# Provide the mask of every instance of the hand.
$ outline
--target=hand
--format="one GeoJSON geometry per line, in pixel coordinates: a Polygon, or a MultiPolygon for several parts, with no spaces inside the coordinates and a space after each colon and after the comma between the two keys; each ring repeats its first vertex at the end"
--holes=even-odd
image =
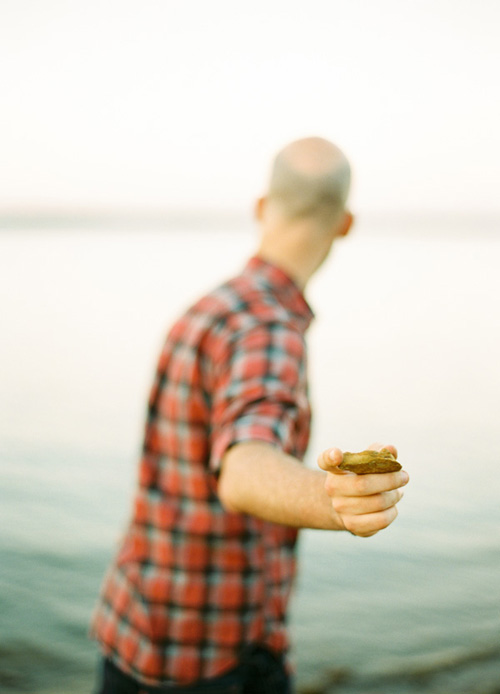
{"type": "MultiPolygon", "coordinates": [[[[380,474],[370,474],[358,475],[352,472],[339,470],[338,465],[342,462],[343,454],[337,447],[324,451],[318,458],[318,466],[326,471],[325,490],[331,500],[332,506],[339,519],[340,526],[352,534],[363,537],[369,537],[390,525],[398,515],[396,505],[404,494],[400,488],[408,484],[409,476],[405,470],[380,474]]],[[[394,446],[374,443],[368,449],[379,451],[384,447],[397,457],[397,451],[394,446]]]]}

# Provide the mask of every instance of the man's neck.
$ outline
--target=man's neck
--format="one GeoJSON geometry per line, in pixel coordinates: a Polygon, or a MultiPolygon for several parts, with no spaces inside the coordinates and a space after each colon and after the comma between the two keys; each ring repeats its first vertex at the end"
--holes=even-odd
{"type": "Polygon", "coordinates": [[[298,267],[297,263],[290,257],[274,251],[274,249],[264,246],[260,246],[257,251],[256,255],[266,261],[277,267],[287,274],[303,292],[310,278],[313,273],[306,273],[302,267],[298,267]]]}
{"type": "Polygon", "coordinates": [[[258,256],[282,269],[297,285],[303,292],[309,280],[319,267],[327,256],[331,244],[322,236],[318,235],[318,242],[311,244],[311,238],[312,230],[304,228],[291,227],[265,231],[262,235],[261,242],[257,252],[258,256]]]}

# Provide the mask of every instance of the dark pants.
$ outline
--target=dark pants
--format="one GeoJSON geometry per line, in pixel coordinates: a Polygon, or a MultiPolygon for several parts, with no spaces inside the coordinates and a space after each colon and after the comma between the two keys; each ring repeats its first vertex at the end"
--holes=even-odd
{"type": "Polygon", "coordinates": [[[240,665],[223,675],[213,679],[202,680],[195,684],[179,686],[173,685],[165,685],[158,687],[141,684],[122,672],[110,660],[104,660],[101,681],[95,694],[292,694],[292,688],[291,681],[285,670],[282,660],[277,658],[267,650],[259,647],[255,647],[249,650],[243,657],[240,665]]]}

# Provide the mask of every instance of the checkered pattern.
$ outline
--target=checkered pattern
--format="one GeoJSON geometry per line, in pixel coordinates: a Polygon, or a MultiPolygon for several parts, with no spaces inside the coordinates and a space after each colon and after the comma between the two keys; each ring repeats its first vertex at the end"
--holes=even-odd
{"type": "Polygon", "coordinates": [[[186,683],[216,676],[235,665],[243,648],[252,643],[264,644],[277,653],[285,653],[288,647],[285,625],[286,608],[295,569],[294,548],[297,530],[223,509],[217,495],[217,472],[226,449],[237,442],[256,440],[268,442],[300,459],[304,456],[309,436],[310,414],[307,393],[304,335],[313,314],[295,284],[280,269],[254,256],[241,274],[198,301],[172,328],[164,345],[150,397],[138,489],[132,518],[116,558],[106,576],[91,628],[106,655],[124,672],[147,684],[186,683]]]}

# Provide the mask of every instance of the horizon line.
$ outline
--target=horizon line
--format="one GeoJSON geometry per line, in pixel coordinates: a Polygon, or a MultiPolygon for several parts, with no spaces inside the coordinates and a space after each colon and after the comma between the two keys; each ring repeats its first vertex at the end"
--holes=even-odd
{"type": "MultiPolygon", "coordinates": [[[[169,230],[205,224],[210,231],[216,228],[229,228],[237,224],[246,227],[253,224],[252,208],[211,208],[207,207],[149,208],[54,206],[22,209],[17,207],[0,209],[0,230],[33,229],[50,229],[99,228],[103,227],[129,229],[139,226],[169,230]]],[[[461,226],[475,221],[488,226],[497,224],[500,232],[500,210],[447,209],[443,208],[422,210],[406,209],[371,209],[361,210],[354,214],[360,223],[364,220],[376,225],[386,222],[404,221],[406,225],[419,225],[426,222],[453,221],[461,226]]]]}

